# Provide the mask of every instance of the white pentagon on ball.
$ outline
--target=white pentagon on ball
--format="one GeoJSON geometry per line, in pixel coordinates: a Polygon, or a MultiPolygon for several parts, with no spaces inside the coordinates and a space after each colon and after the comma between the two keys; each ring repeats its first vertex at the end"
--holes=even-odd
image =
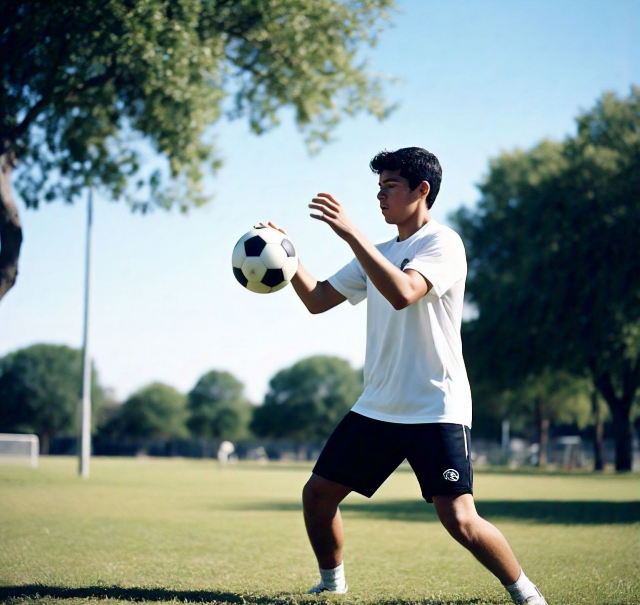
{"type": "Polygon", "coordinates": [[[272,288],[259,282],[248,282],[246,288],[252,292],[264,294],[272,292],[272,288]]]}
{"type": "Polygon", "coordinates": [[[282,269],[288,258],[287,253],[280,243],[275,244],[267,244],[261,254],[260,257],[267,269],[282,269]]]}
{"type": "Polygon", "coordinates": [[[261,282],[266,273],[267,268],[261,258],[259,257],[247,257],[241,267],[242,272],[249,282],[261,282]]]}
{"type": "Polygon", "coordinates": [[[232,255],[232,267],[234,275],[239,283],[248,290],[258,293],[271,293],[282,289],[288,285],[298,269],[298,259],[296,249],[288,237],[279,231],[270,227],[264,228],[255,228],[243,235],[238,241],[234,248],[232,255]]]}
{"type": "Polygon", "coordinates": [[[282,267],[283,274],[286,281],[290,282],[297,270],[298,266],[298,261],[297,257],[288,257],[282,267]]]}

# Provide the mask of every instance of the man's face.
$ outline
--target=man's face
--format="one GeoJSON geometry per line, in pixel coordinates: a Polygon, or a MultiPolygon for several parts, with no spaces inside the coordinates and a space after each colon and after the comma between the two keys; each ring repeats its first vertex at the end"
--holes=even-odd
{"type": "Polygon", "coordinates": [[[400,169],[392,171],[384,170],[379,176],[379,191],[377,197],[380,204],[381,211],[387,223],[392,224],[397,224],[402,223],[416,212],[417,206],[424,195],[423,190],[426,185],[419,185],[415,190],[411,190],[407,179],[400,176],[400,169]]]}

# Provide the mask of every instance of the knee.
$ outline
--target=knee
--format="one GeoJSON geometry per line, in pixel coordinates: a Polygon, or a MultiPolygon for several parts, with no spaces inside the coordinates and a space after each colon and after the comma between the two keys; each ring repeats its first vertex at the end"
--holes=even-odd
{"type": "Polygon", "coordinates": [[[311,479],[310,479],[303,488],[302,494],[303,506],[305,510],[314,510],[321,506],[323,499],[323,493],[321,488],[311,479]]]}
{"type": "Polygon", "coordinates": [[[323,483],[313,476],[304,486],[302,495],[303,505],[303,509],[306,514],[310,514],[316,517],[322,517],[326,516],[333,517],[337,510],[340,502],[342,498],[323,483]]]}
{"type": "Polygon", "coordinates": [[[455,539],[463,544],[469,544],[473,542],[477,533],[477,529],[480,518],[476,513],[462,513],[460,514],[454,514],[441,519],[442,523],[447,530],[455,539]]]}

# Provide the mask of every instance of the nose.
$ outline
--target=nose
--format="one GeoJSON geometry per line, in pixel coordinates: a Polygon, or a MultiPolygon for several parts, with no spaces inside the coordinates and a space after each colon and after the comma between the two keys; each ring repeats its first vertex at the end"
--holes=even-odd
{"type": "Polygon", "coordinates": [[[380,201],[384,200],[385,198],[385,194],[384,196],[383,192],[379,192],[377,195],[377,199],[380,201]]]}

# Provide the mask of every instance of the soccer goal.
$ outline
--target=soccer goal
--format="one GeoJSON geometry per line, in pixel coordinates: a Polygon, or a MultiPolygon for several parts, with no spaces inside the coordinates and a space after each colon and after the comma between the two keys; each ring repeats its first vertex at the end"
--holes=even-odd
{"type": "Polygon", "coordinates": [[[31,467],[35,469],[38,467],[39,447],[39,440],[37,436],[33,434],[10,434],[0,433],[0,463],[11,462],[19,463],[23,462],[30,463],[31,467]]]}

